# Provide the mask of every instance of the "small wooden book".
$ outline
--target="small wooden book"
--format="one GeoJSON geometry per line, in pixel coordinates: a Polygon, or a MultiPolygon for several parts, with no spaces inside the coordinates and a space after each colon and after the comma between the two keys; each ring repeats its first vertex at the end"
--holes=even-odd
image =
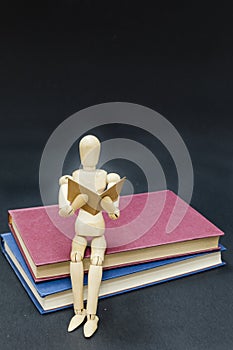
{"type": "Polygon", "coordinates": [[[90,214],[95,215],[101,211],[102,210],[103,210],[100,203],[103,198],[107,196],[111,198],[113,202],[117,200],[118,196],[119,196],[126,178],[125,176],[124,178],[120,179],[117,183],[106,190],[100,194],[91,190],[75,181],[71,179],[68,179],[68,195],[67,199],[72,203],[78,194],[86,194],[88,197],[88,202],[81,208],[83,209],[90,213],[90,214]]]}

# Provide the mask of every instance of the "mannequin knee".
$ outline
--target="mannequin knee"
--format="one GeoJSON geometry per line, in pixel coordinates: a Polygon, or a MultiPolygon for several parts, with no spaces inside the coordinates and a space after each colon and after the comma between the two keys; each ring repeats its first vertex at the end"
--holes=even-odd
{"type": "Polygon", "coordinates": [[[71,261],[74,262],[81,262],[83,259],[83,257],[80,252],[76,251],[75,252],[71,252],[71,261]]]}
{"type": "Polygon", "coordinates": [[[99,256],[97,255],[92,257],[90,263],[91,261],[91,265],[100,266],[102,266],[103,262],[103,259],[99,256]]]}

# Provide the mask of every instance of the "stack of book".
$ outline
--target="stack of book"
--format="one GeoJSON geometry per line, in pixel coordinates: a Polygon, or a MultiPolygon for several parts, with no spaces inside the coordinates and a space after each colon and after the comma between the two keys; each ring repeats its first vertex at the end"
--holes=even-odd
{"type": "MultiPolygon", "coordinates": [[[[224,265],[221,258],[221,253],[225,248],[219,244],[219,239],[224,233],[172,192],[167,190],[121,197],[121,216],[117,221],[111,221],[105,214],[106,224],[106,231],[105,235],[108,245],[104,262],[103,278],[100,289],[100,298],[130,291],[163,282],[201,272],[224,265]],[[175,229],[168,233],[167,226],[172,216],[177,221],[175,229]],[[183,218],[179,223],[179,213],[183,213],[183,218]]],[[[74,233],[75,216],[67,218],[58,217],[58,206],[48,206],[13,210],[9,210],[9,223],[11,232],[2,234],[2,251],[40,313],[46,313],[72,306],[73,301],[69,271],[69,264],[71,244],[74,233]]],[[[84,260],[84,270],[88,271],[90,248],[87,248],[84,260]]],[[[86,299],[87,291],[87,272],[84,278],[84,299],[86,299]]]]}

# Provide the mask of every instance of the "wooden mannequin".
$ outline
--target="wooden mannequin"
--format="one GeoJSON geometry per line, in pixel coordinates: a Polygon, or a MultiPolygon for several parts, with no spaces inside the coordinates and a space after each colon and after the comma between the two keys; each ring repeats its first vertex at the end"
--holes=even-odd
{"type": "MultiPolygon", "coordinates": [[[[98,300],[99,290],[102,277],[102,265],[106,248],[106,241],[104,236],[105,224],[102,213],[103,212],[93,215],[81,208],[86,204],[89,197],[85,194],[78,194],[71,204],[67,199],[68,187],[68,178],[71,178],[81,184],[93,191],[100,193],[104,191],[107,185],[108,188],[120,180],[120,175],[113,173],[107,174],[107,172],[101,169],[95,169],[99,159],[100,149],[100,142],[94,135],[89,135],[82,138],[79,145],[80,155],[81,161],[83,168],[73,172],[72,176],[62,176],[59,181],[60,186],[59,197],[59,215],[65,217],[73,215],[76,210],[80,208],[75,224],[75,230],[76,234],[72,243],[70,270],[73,294],[75,315],[71,319],[68,329],[69,333],[82,324],[87,316],[87,320],[84,326],[84,334],[87,338],[92,336],[97,329],[99,319],[96,315],[98,300]],[[84,310],[83,295],[83,280],[84,274],[82,262],[87,244],[87,238],[91,240],[91,249],[90,266],[88,276],[88,285],[87,308],[84,310]]],[[[114,220],[118,218],[120,214],[118,207],[119,197],[117,201],[113,202],[110,197],[104,197],[101,201],[101,206],[108,214],[110,218],[114,220]]]]}

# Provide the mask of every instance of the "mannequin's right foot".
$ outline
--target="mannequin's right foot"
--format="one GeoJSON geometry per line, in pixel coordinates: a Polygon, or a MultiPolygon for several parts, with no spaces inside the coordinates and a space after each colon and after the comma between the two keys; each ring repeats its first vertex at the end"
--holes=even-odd
{"type": "Polygon", "coordinates": [[[68,328],[68,332],[71,332],[80,326],[83,322],[86,316],[86,311],[87,310],[83,309],[73,316],[69,324],[68,328]]]}

